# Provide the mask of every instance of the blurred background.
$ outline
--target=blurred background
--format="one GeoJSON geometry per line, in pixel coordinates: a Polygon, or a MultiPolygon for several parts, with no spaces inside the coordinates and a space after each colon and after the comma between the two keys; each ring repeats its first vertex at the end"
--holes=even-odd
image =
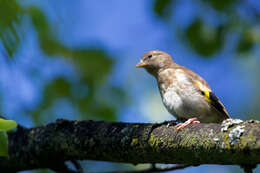
{"type": "MultiPolygon", "coordinates": [[[[87,119],[111,121],[134,122],[158,122],[175,119],[166,110],[162,104],[155,80],[142,69],[136,69],[135,65],[146,51],[156,49],[168,52],[176,62],[189,68],[196,72],[206,79],[213,90],[225,105],[232,118],[249,119],[259,119],[260,86],[260,2],[256,0],[151,0],[134,0],[128,1],[112,0],[108,1],[84,0],[46,0],[42,1],[38,0],[0,0],[0,114],[27,127],[32,127],[52,122],[58,118],[87,120],[87,119]]],[[[111,163],[105,162],[81,161],[85,172],[92,172],[143,169],[150,165],[136,165],[111,163]]],[[[176,172],[208,173],[221,172],[243,172],[238,166],[203,165],[176,172]]],[[[25,171],[30,172],[49,173],[49,170],[25,171]]],[[[254,172],[260,172],[259,168],[254,172]]]]}

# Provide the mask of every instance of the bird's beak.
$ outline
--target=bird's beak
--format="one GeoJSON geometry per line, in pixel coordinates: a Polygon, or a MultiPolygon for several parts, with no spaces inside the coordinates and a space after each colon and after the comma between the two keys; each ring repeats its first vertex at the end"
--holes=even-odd
{"type": "Polygon", "coordinates": [[[138,68],[142,68],[146,66],[146,65],[142,60],[135,66],[138,68]]]}

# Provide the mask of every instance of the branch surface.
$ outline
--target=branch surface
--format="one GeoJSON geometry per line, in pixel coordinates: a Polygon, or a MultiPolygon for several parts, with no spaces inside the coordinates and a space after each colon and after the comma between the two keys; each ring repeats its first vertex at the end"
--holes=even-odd
{"type": "Polygon", "coordinates": [[[131,163],[135,164],[142,163],[165,163],[197,165],[202,164],[224,164],[247,165],[254,165],[260,163],[260,125],[259,121],[250,121],[232,120],[230,119],[221,124],[201,124],[191,125],[177,132],[175,126],[167,126],[168,123],[153,124],[133,123],[122,123],[95,121],[75,121],[61,120],[42,126],[29,129],[19,128],[15,131],[8,133],[9,137],[9,153],[10,157],[0,158],[0,170],[6,172],[13,172],[41,168],[55,168],[59,165],[64,165],[64,161],[77,160],[94,160],[131,163]]]}

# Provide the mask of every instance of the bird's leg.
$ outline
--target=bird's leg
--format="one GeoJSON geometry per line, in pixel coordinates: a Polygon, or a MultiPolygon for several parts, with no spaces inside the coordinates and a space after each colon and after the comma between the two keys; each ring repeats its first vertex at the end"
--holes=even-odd
{"type": "Polygon", "coordinates": [[[199,119],[195,118],[191,118],[189,119],[183,123],[178,124],[176,125],[177,127],[177,131],[181,130],[182,128],[187,126],[191,124],[198,124],[201,122],[197,120],[199,119]]]}

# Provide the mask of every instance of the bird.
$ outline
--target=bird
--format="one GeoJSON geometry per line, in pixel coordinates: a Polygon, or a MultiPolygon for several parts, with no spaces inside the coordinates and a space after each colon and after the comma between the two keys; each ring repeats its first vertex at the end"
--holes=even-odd
{"type": "Polygon", "coordinates": [[[160,94],[164,105],[170,114],[176,117],[177,122],[183,122],[176,125],[178,131],[187,126],[191,124],[208,123],[221,123],[223,120],[231,118],[230,117],[226,109],[219,99],[212,91],[210,87],[206,81],[196,73],[189,69],[176,63],[168,53],[158,50],[153,50],[151,51],[145,52],[140,61],[135,67],[144,68],[147,72],[156,78],[160,94]]]}

